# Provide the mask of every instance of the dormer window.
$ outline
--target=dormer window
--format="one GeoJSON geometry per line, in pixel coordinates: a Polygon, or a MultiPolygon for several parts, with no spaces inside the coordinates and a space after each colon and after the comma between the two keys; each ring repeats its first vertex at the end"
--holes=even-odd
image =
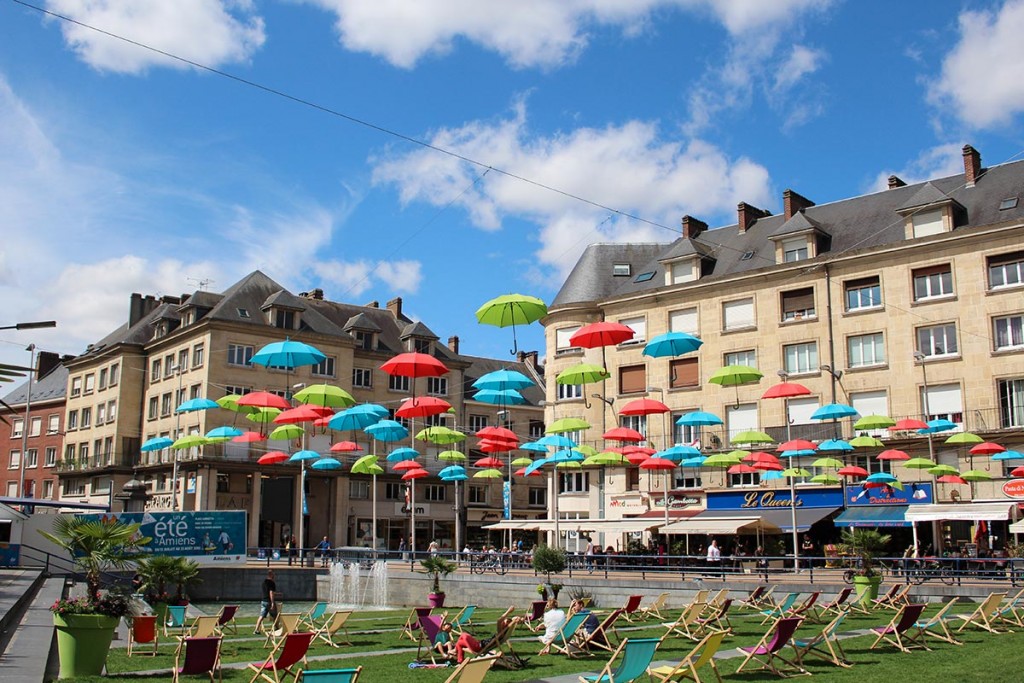
{"type": "Polygon", "coordinates": [[[905,218],[905,232],[908,239],[934,235],[953,231],[958,224],[966,223],[966,208],[928,181],[905,203],[895,210],[905,218]]]}
{"type": "Polygon", "coordinates": [[[298,316],[294,310],[282,309],[272,309],[273,320],[274,326],[280,329],[292,330],[296,328],[296,323],[298,316]]]}
{"type": "Polygon", "coordinates": [[[942,209],[934,209],[915,213],[911,217],[911,224],[914,237],[920,237],[930,235],[939,234],[945,231],[944,220],[944,213],[942,209]]]}
{"type": "Polygon", "coordinates": [[[632,272],[631,268],[631,264],[627,263],[614,263],[613,266],[613,270],[612,274],[616,277],[627,277],[631,276],[632,272]]]}
{"type": "Polygon", "coordinates": [[[808,240],[805,235],[800,237],[783,240],[781,246],[783,258],[783,262],[787,263],[805,260],[809,259],[809,253],[808,240]]]}
{"type": "Polygon", "coordinates": [[[674,262],[669,265],[666,272],[668,280],[667,284],[673,285],[696,281],[699,275],[698,259],[692,258],[674,262]]]}
{"type": "Polygon", "coordinates": [[[431,354],[432,346],[431,340],[419,338],[413,338],[412,341],[413,350],[418,353],[431,354]]]}
{"type": "Polygon", "coordinates": [[[354,337],[356,344],[356,348],[368,351],[375,349],[375,336],[373,332],[362,330],[354,330],[354,337]]]}
{"type": "Polygon", "coordinates": [[[169,328],[167,321],[159,321],[154,327],[154,332],[153,339],[159,339],[166,336],[168,334],[169,328]]]}

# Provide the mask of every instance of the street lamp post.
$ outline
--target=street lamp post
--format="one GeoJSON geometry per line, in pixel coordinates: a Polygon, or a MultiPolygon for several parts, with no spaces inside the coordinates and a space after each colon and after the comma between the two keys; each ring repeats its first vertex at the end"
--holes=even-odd
{"type": "MultiPolygon", "coordinates": [[[[598,512],[599,518],[604,519],[606,515],[605,502],[605,473],[603,465],[599,471],[599,489],[598,512]]],[[[612,410],[614,416],[614,398],[606,398],[601,394],[594,393],[592,397],[600,399],[608,409],[612,410]]],[[[601,422],[602,436],[607,430],[607,423],[606,421],[607,411],[603,405],[602,409],[601,422]]],[[[600,546],[604,548],[604,533],[600,531],[597,533],[600,546]]]]}
{"type": "MultiPolygon", "coordinates": [[[[799,548],[796,510],[795,477],[788,476],[790,493],[791,531],[792,537],[794,564],[794,572],[799,572],[799,548]]],[[[788,409],[789,401],[789,397],[784,397],[783,401],[784,411],[784,417],[786,424],[786,440],[791,441],[791,421],[788,409]]],[[[777,374],[783,382],[787,382],[789,374],[783,370],[778,370],[777,374]]],[[[833,396],[835,392],[835,388],[833,383],[833,396]]]]}
{"type": "Polygon", "coordinates": [[[35,344],[30,344],[25,350],[30,352],[30,360],[28,378],[26,389],[26,397],[25,414],[22,435],[22,452],[19,465],[19,477],[18,496],[24,498],[25,496],[25,471],[28,448],[28,438],[31,415],[31,393],[33,377],[36,371],[35,364],[35,344]]]}
{"type": "MultiPolygon", "coordinates": [[[[922,367],[923,384],[922,403],[925,421],[927,423],[930,413],[928,397],[928,391],[927,366],[925,362],[926,356],[920,350],[916,350],[913,354],[914,360],[922,367]]],[[[935,460],[933,437],[931,430],[929,428],[926,432],[929,454],[929,458],[934,464],[935,460]]],[[[916,521],[912,522],[913,543],[916,553],[918,546],[918,537],[916,521]]],[[[934,485],[933,487],[933,497],[934,495],[934,485]]]]}
{"type": "MultiPolygon", "coordinates": [[[[180,449],[171,447],[173,451],[172,458],[172,480],[171,484],[172,498],[172,511],[177,512],[179,508],[178,496],[179,454],[180,449]]],[[[179,363],[172,366],[172,371],[176,372],[178,377],[178,388],[175,396],[176,404],[180,406],[182,395],[182,367],[179,363]]],[[[175,409],[176,422],[175,427],[175,440],[180,439],[180,425],[181,413],[175,409]]]]}
{"type": "Polygon", "coordinates": [[[56,321],[38,321],[34,322],[27,322],[17,323],[13,325],[0,326],[0,330],[11,330],[9,329],[20,330],[50,328],[56,327],[56,321]]]}

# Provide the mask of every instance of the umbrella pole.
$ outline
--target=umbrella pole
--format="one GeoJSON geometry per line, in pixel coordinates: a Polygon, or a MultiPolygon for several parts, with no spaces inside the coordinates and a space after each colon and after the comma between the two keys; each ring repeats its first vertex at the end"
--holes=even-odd
{"type": "Polygon", "coordinates": [[[411,530],[412,544],[412,557],[415,562],[416,555],[416,532],[415,495],[415,478],[410,479],[410,502],[411,522],[412,532],[411,530]]]}
{"type": "Polygon", "coordinates": [[[373,522],[372,541],[372,546],[374,550],[374,557],[376,557],[376,551],[378,547],[377,530],[377,478],[375,473],[372,477],[373,492],[372,497],[372,518],[373,522]]]}
{"type": "Polygon", "coordinates": [[[557,466],[552,468],[552,493],[554,517],[555,540],[555,548],[561,547],[560,542],[559,516],[558,513],[558,479],[557,466]]]}
{"type": "MultiPolygon", "coordinates": [[[[796,510],[795,477],[789,477],[790,499],[790,507],[792,531],[793,555],[793,568],[795,573],[799,571],[799,549],[798,534],[796,516],[796,510]]],[[[789,398],[784,398],[784,417],[786,421],[787,442],[791,440],[791,422],[788,410],[788,404],[789,398]]]]}

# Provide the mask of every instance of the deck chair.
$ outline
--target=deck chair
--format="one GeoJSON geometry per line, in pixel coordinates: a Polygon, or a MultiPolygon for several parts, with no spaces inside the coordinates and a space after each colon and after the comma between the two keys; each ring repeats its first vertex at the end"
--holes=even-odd
{"type": "Polygon", "coordinates": [[[956,616],[965,622],[957,630],[958,633],[962,631],[969,625],[973,625],[993,633],[1001,633],[994,626],[994,616],[1003,600],[1006,598],[1006,592],[998,593],[992,592],[971,614],[960,614],[956,616]]]}
{"type": "Polygon", "coordinates": [[[873,649],[883,641],[893,645],[903,652],[910,652],[913,643],[926,650],[930,650],[922,640],[916,641],[908,636],[908,632],[919,619],[927,605],[921,604],[912,604],[902,607],[899,611],[886,626],[870,628],[877,635],[876,639],[868,649],[873,649]]]}
{"type": "Polygon", "coordinates": [[[698,621],[705,607],[705,603],[697,603],[695,602],[685,607],[679,617],[673,622],[662,623],[662,625],[669,630],[664,634],[663,640],[674,634],[693,640],[698,640],[697,633],[698,621]]]}
{"type": "Polygon", "coordinates": [[[323,641],[335,648],[340,647],[340,643],[352,646],[346,624],[352,613],[351,611],[335,611],[322,626],[315,631],[315,638],[323,641]],[[339,640],[339,634],[344,634],[344,640],[339,640]]]}
{"type": "Polygon", "coordinates": [[[492,667],[498,659],[500,655],[489,655],[480,657],[468,658],[454,670],[444,683],[479,683],[483,681],[485,675],[492,667]]]}
{"type": "Polygon", "coordinates": [[[954,597],[941,608],[936,614],[929,618],[920,619],[912,625],[913,631],[907,636],[916,642],[923,643],[928,636],[944,642],[957,645],[963,645],[961,641],[956,640],[949,630],[947,622],[951,617],[947,617],[947,613],[960,598],[954,597]]]}
{"type": "Polygon", "coordinates": [[[623,640],[613,652],[608,661],[596,676],[579,676],[579,680],[583,683],[630,683],[646,675],[660,641],[656,638],[628,638],[623,640]],[[612,667],[618,658],[618,665],[613,671],[612,667]]]}
{"type": "Polygon", "coordinates": [[[894,584],[886,594],[872,601],[873,604],[877,607],[899,610],[909,602],[908,593],[909,595],[910,585],[894,584]]]}
{"type": "Polygon", "coordinates": [[[710,613],[705,617],[698,617],[696,626],[697,633],[703,635],[712,630],[722,631],[726,633],[731,633],[733,628],[728,616],[728,613],[733,602],[732,598],[727,598],[717,609],[710,613]]]}
{"type": "Polygon", "coordinates": [[[566,620],[550,645],[552,649],[568,656],[574,656],[570,648],[575,647],[575,642],[578,636],[578,632],[583,623],[592,614],[588,611],[584,610],[571,615],[566,620]]]}
{"type": "Polygon", "coordinates": [[[760,612],[764,617],[761,623],[763,625],[773,620],[785,617],[793,607],[800,593],[791,592],[787,594],[784,599],[774,606],[760,612]]]}
{"type": "Polygon", "coordinates": [[[581,631],[578,644],[581,649],[588,650],[592,648],[602,649],[613,653],[616,647],[613,643],[613,635],[615,641],[620,639],[615,629],[615,624],[618,619],[624,616],[625,610],[622,608],[611,611],[592,632],[581,631]]]}
{"type": "Polygon", "coordinates": [[[417,650],[416,659],[419,660],[425,647],[427,653],[433,663],[436,663],[436,653],[434,649],[435,640],[441,631],[441,627],[445,623],[447,616],[447,612],[440,615],[429,615],[420,617],[420,627],[418,630],[419,637],[417,641],[417,650]]]}
{"type": "Polygon", "coordinates": [[[175,658],[172,673],[172,682],[177,683],[182,675],[196,675],[207,674],[213,683],[215,670],[221,682],[223,678],[220,663],[220,649],[221,637],[195,638],[186,637],[181,640],[175,653],[175,658]]]}
{"type": "Polygon", "coordinates": [[[128,632],[127,655],[131,658],[135,645],[153,645],[152,652],[147,651],[140,654],[156,655],[158,650],[158,640],[157,615],[141,615],[133,617],[128,620],[128,632]]]}
{"type": "Polygon", "coordinates": [[[775,591],[775,586],[768,587],[761,584],[751,591],[749,595],[738,603],[738,607],[749,608],[758,610],[767,609],[775,604],[771,594],[775,591]]]}
{"type": "Polygon", "coordinates": [[[308,683],[357,683],[359,676],[362,671],[362,666],[354,668],[315,670],[301,670],[295,682],[300,683],[308,680],[308,683]]]}
{"type": "Polygon", "coordinates": [[[628,621],[633,622],[633,615],[637,613],[640,607],[643,595],[629,595],[622,611],[622,616],[628,621]]]}
{"type": "Polygon", "coordinates": [[[723,682],[714,660],[714,655],[720,648],[726,633],[719,631],[714,631],[707,634],[696,644],[689,654],[674,666],[663,666],[649,669],[648,673],[652,680],[662,683],[681,680],[692,679],[696,683],[700,683],[699,672],[704,665],[710,666],[719,683],[723,682]]]}
{"type": "Polygon", "coordinates": [[[164,633],[165,637],[170,636],[170,632],[175,629],[179,632],[175,635],[184,635],[187,606],[167,606],[167,618],[164,624],[164,633]]]}
{"type": "Polygon", "coordinates": [[[819,590],[811,593],[803,602],[790,609],[786,615],[787,616],[807,617],[809,614],[813,614],[812,610],[821,594],[819,590]]]}
{"type": "Polygon", "coordinates": [[[1021,589],[1017,594],[1011,597],[1007,597],[1004,602],[1000,604],[994,615],[994,620],[1000,622],[1004,622],[1008,624],[1024,627],[1024,589],[1021,589]]]}
{"type": "Polygon", "coordinates": [[[640,608],[637,618],[641,620],[646,620],[655,617],[659,619],[664,618],[660,611],[666,607],[669,593],[665,592],[660,594],[654,599],[650,605],[640,608]]]}
{"type": "Polygon", "coordinates": [[[714,596],[710,597],[707,602],[707,610],[717,609],[727,598],[730,591],[729,589],[721,589],[716,592],[714,596]]]}
{"type": "Polygon", "coordinates": [[[298,631],[302,617],[302,613],[282,613],[278,614],[274,622],[270,628],[266,630],[266,637],[264,645],[275,644],[290,634],[298,631]]]}
{"type": "Polygon", "coordinates": [[[219,635],[217,632],[218,616],[200,616],[195,618],[188,627],[187,632],[188,637],[199,638],[213,637],[219,635]]]}
{"type": "Polygon", "coordinates": [[[524,615],[524,625],[532,632],[536,632],[544,624],[542,620],[546,605],[546,601],[543,600],[531,601],[531,605],[524,615]]]}
{"type": "Polygon", "coordinates": [[[300,623],[308,625],[310,629],[314,631],[319,628],[320,624],[316,623],[326,615],[327,606],[327,602],[316,602],[312,608],[301,616],[300,623]]]}
{"type": "Polygon", "coordinates": [[[414,607],[406,619],[398,639],[407,638],[413,641],[419,640],[416,632],[419,628],[419,620],[420,616],[429,616],[432,610],[432,607],[414,607]]]}
{"type": "Polygon", "coordinates": [[[269,682],[278,683],[290,676],[298,678],[298,671],[293,669],[301,662],[305,667],[307,653],[314,636],[314,632],[293,632],[284,637],[274,648],[265,660],[259,663],[251,663],[247,667],[256,672],[249,683],[253,683],[261,678],[269,682]]]}
{"type": "Polygon", "coordinates": [[[693,597],[690,602],[690,604],[697,603],[707,604],[709,596],[711,591],[707,589],[701,589],[696,591],[693,597]]]}
{"type": "Polygon", "coordinates": [[[516,670],[522,669],[527,661],[516,653],[513,647],[513,636],[522,619],[518,617],[509,619],[503,623],[503,618],[499,617],[498,623],[499,625],[494,636],[481,641],[481,651],[496,653],[498,657],[493,666],[497,668],[516,670]]]}
{"type": "Polygon", "coordinates": [[[218,615],[217,629],[222,634],[226,629],[230,627],[233,633],[237,634],[237,627],[234,620],[240,605],[224,605],[218,615]]]}
{"type": "Polygon", "coordinates": [[[804,615],[819,623],[824,623],[824,617],[828,615],[833,615],[837,616],[848,612],[849,608],[846,601],[853,595],[854,589],[848,586],[842,589],[840,593],[830,601],[824,604],[818,605],[813,611],[809,611],[804,615]]]}
{"type": "Polygon", "coordinates": [[[465,630],[465,626],[471,625],[472,621],[471,620],[476,609],[476,605],[465,605],[451,621],[453,628],[461,632],[465,630]]]}
{"type": "Polygon", "coordinates": [[[797,664],[803,668],[804,658],[810,655],[844,668],[848,668],[852,665],[842,648],[838,636],[839,630],[849,611],[840,611],[838,615],[823,627],[819,633],[808,639],[793,639],[792,643],[795,653],[797,664]]]}
{"type": "Polygon", "coordinates": [[[798,626],[802,623],[803,619],[799,617],[786,617],[778,619],[775,623],[756,645],[748,647],[739,647],[740,652],[746,653],[746,657],[737,669],[738,674],[752,659],[762,664],[759,670],[768,670],[780,677],[784,677],[790,672],[811,675],[802,666],[795,661],[787,660],[780,654],[790,642],[798,626]]]}

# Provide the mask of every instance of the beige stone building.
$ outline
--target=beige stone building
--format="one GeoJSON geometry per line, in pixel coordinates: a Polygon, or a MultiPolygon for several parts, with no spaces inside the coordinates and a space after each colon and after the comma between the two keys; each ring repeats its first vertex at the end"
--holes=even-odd
{"type": "MultiPolygon", "coordinates": [[[[707,454],[730,449],[738,431],[764,430],[777,442],[799,437],[816,441],[853,436],[852,419],[821,422],[810,415],[829,402],[851,405],[859,414],[952,421],[956,428],[927,437],[916,432],[881,430],[869,432],[912,457],[930,457],[959,470],[981,470],[993,479],[965,484],[936,484],[929,473],[876,458],[881,449],[860,449],[838,456],[846,464],[893,473],[902,483],[934,483],[934,505],[914,511],[938,544],[970,541],[976,520],[986,519],[993,546],[1003,541],[1021,495],[1014,485],[1004,486],[1010,470],[1024,462],[971,455],[967,446],[945,444],[950,435],[965,431],[1013,450],[1024,445],[1024,203],[1024,163],[983,168],[978,151],[965,146],[963,174],[910,185],[893,176],[886,191],[820,205],[787,189],[781,213],[773,214],[741,202],[735,224],[715,229],[685,215],[679,239],[665,244],[593,244],[586,250],[553,302],[545,319],[548,378],[546,420],[578,415],[595,426],[578,437],[598,447],[603,428],[619,424],[638,428],[659,449],[674,443],[696,444],[707,454]],[[635,330],[635,340],[602,349],[575,349],[568,340],[581,325],[603,320],[624,323],[635,330]],[[698,352],[658,359],[643,355],[645,342],[670,331],[694,334],[704,342],[698,352]],[[558,374],[578,362],[605,364],[610,379],[584,386],[556,384],[558,374]],[[713,372],[726,365],[750,365],[764,374],[759,382],[730,388],[708,383],[713,372]],[[663,401],[671,413],[631,418],[617,414],[626,402],[641,396],[663,401]],[[781,377],[809,388],[810,394],[785,400],[760,398],[781,377]],[[725,422],[720,426],[685,428],[674,424],[681,415],[697,410],[712,412],[725,422]],[[975,505],[955,522],[937,519],[942,504],[975,505]]],[[[614,468],[574,474],[562,480],[558,511],[571,517],[657,517],[664,492],[664,475],[614,468]]],[[[676,515],[691,515],[728,490],[784,486],[787,480],[764,482],[758,474],[727,474],[720,468],[686,468],[673,471],[669,499],[676,515]]],[[[809,465],[823,453],[791,461],[819,475],[832,470],[809,465]]],[[[801,483],[797,491],[824,487],[801,483]]]]}
{"type": "MultiPolygon", "coordinates": [[[[123,326],[67,364],[69,372],[65,448],[59,465],[62,501],[121,504],[114,499],[132,476],[148,485],[150,510],[246,510],[249,514],[249,546],[276,547],[299,528],[298,517],[304,515],[305,546],[312,547],[326,534],[334,546],[371,544],[394,549],[411,531],[405,483],[391,470],[376,478],[377,530],[373,533],[373,480],[347,472],[306,470],[305,511],[299,493],[302,467],[290,464],[259,466],[255,460],[268,451],[294,452],[303,448],[328,454],[332,442],[353,439],[364,449],[356,455],[338,456],[347,465],[364,451],[383,455],[399,446],[414,446],[432,476],[449,463],[436,458],[446,448],[408,439],[392,443],[374,442],[361,432],[343,433],[313,428],[304,439],[218,443],[181,450],[140,451],[141,444],[153,438],[201,435],[223,425],[267,435],[276,425],[260,425],[245,415],[222,409],[176,412],[185,400],[266,391],[288,397],[306,386],[327,383],[346,389],[358,403],[378,403],[393,412],[409,395],[441,397],[452,405],[454,413],[409,423],[412,435],[430,424],[443,424],[471,433],[489,424],[505,423],[524,441],[543,432],[541,400],[543,380],[535,352],[507,361],[463,355],[454,336],[445,344],[425,325],[403,315],[401,299],[361,306],[325,300],[321,289],[294,295],[257,270],[221,294],[199,291],[178,297],[132,296],[128,320],[123,326]],[[526,404],[502,409],[473,400],[472,381],[498,368],[516,369],[534,379],[538,386],[523,392],[526,404]],[[288,370],[253,365],[251,356],[266,344],[287,338],[299,340],[320,349],[328,358],[321,364],[288,370]],[[390,358],[408,350],[434,355],[450,369],[444,377],[413,379],[389,376],[378,368],[390,358]],[[176,486],[174,459],[179,459],[176,486]]],[[[416,482],[417,545],[425,548],[433,538],[451,547],[455,543],[456,511],[462,526],[458,538],[482,542],[489,537],[480,527],[490,518],[503,513],[500,481],[471,480],[462,485],[457,499],[454,484],[432,477],[416,482]]],[[[521,516],[531,509],[543,517],[547,504],[527,487],[514,486],[512,506],[521,516]]],[[[471,437],[460,449],[470,449],[470,463],[482,454],[471,452],[476,440],[471,437]]]]}

